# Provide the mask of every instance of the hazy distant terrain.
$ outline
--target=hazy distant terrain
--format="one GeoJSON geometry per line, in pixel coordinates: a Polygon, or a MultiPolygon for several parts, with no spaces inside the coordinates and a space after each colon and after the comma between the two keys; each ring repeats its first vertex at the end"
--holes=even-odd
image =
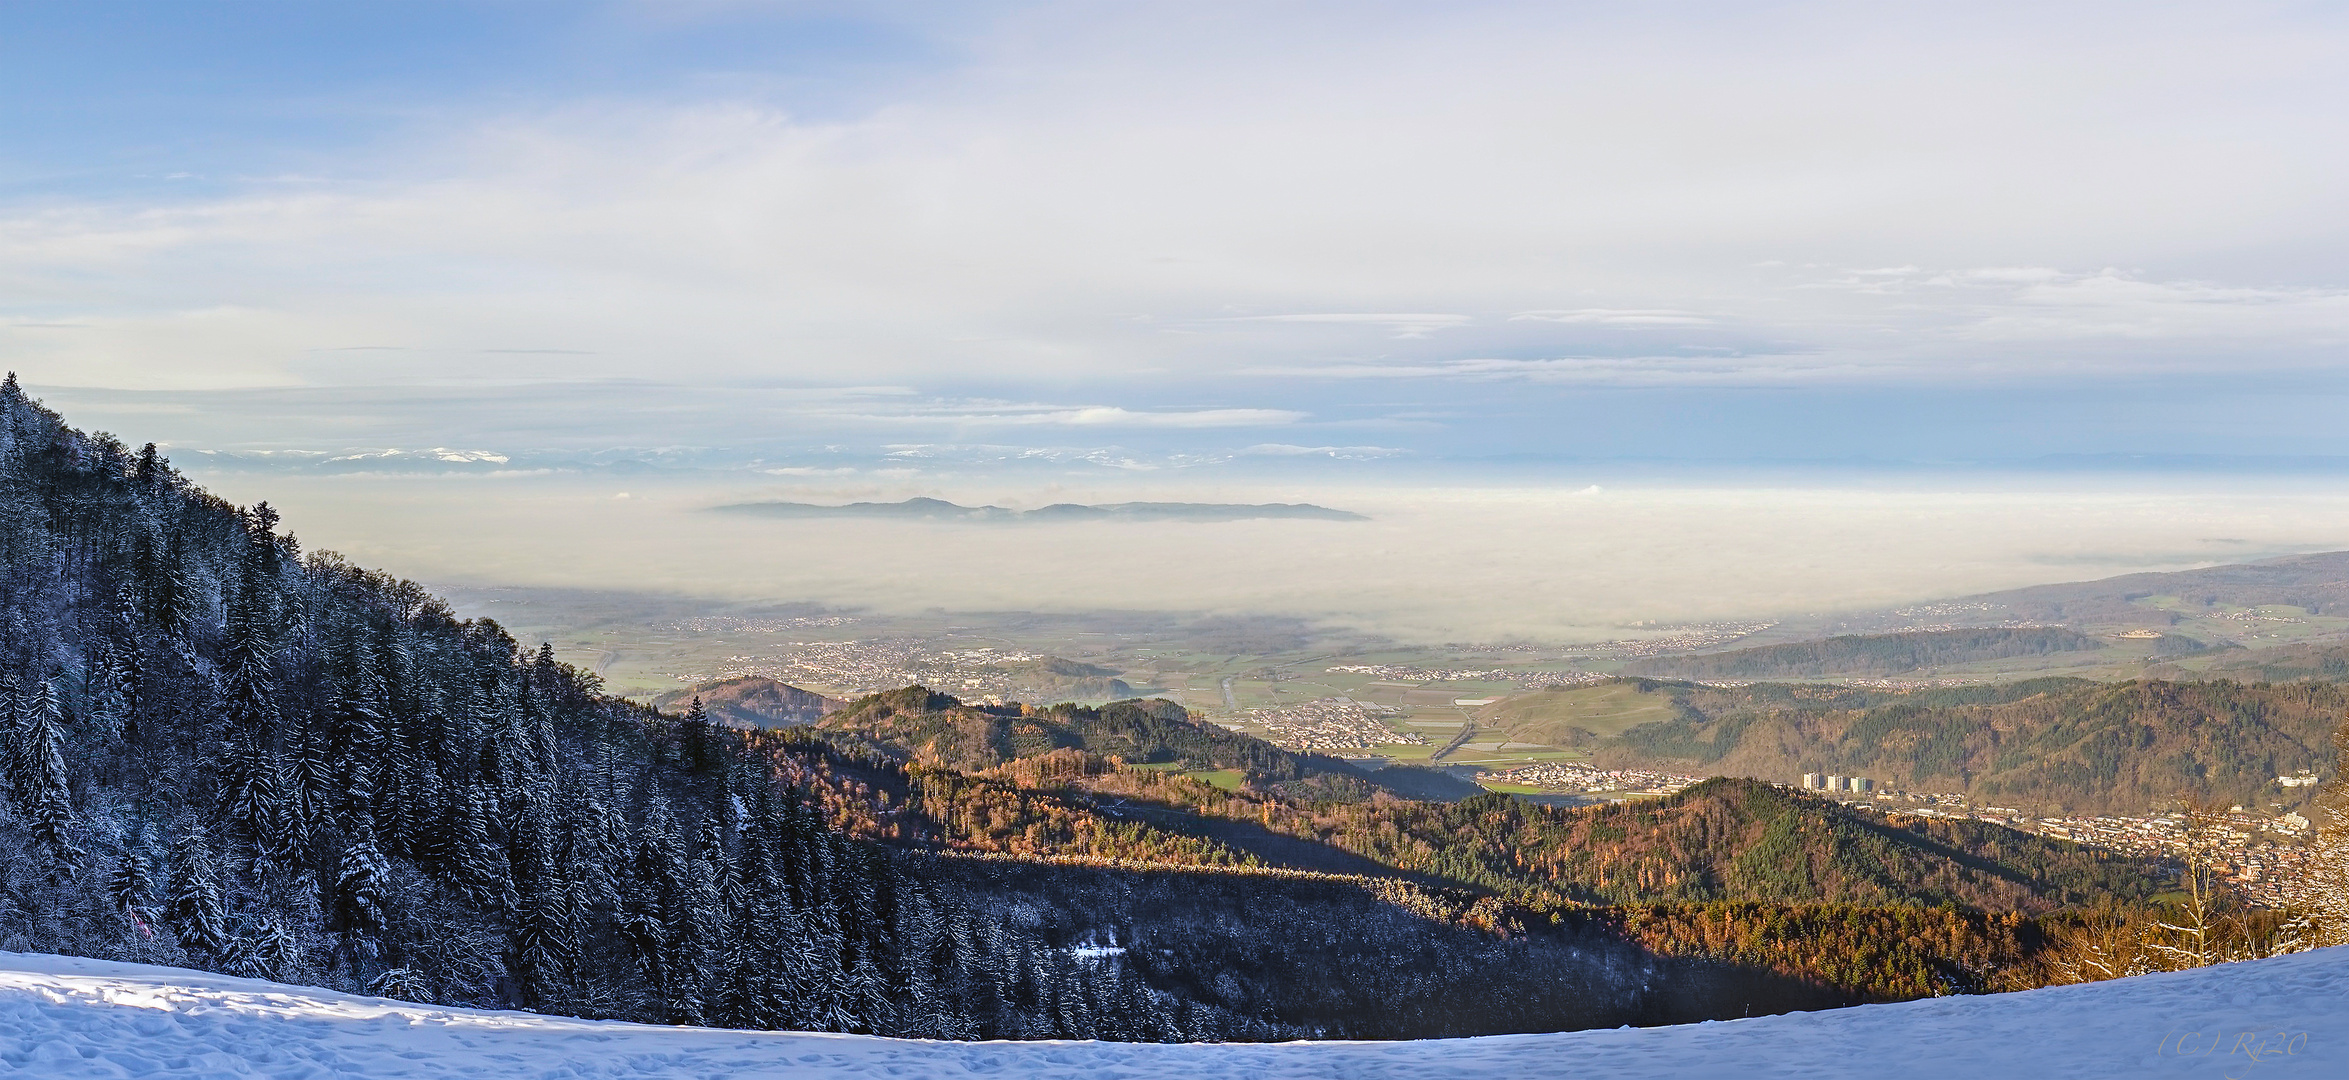
{"type": "Polygon", "coordinates": [[[2349,499],[2323,484],[2259,498],[2232,491],[2053,491],[2047,478],[1984,478],[1989,494],[1954,494],[1896,478],[1865,490],[1834,477],[1790,477],[1786,487],[1752,491],[1715,477],[1596,484],[1588,474],[1528,481],[1524,487],[1447,484],[1440,476],[1332,477],[1330,482],[1221,482],[1172,470],[1110,477],[978,472],[898,479],[864,471],[834,479],[655,471],[626,475],[506,470],[458,477],[338,477],[221,472],[200,477],[236,502],[266,499],[304,526],[304,543],[434,584],[633,591],[699,599],[709,607],[801,605],[879,615],[1026,611],[1064,618],[1111,612],[1282,618],[1368,631],[1412,643],[1523,641],[1561,644],[1630,636],[1635,623],[1805,622],[1803,629],[1771,640],[2001,623],[2000,618],[1892,617],[1843,627],[1837,619],[2057,580],[2210,564],[2252,554],[2349,546],[2349,499]],[[1364,515],[1367,522],[1274,517],[1196,522],[1098,517],[1041,525],[919,517],[791,516],[711,512],[713,506],[782,502],[819,506],[900,503],[915,496],[963,506],[1311,505],[1364,515]]]}
{"type": "Polygon", "coordinates": [[[1269,519],[1366,521],[1365,515],[1308,504],[1230,504],[1174,502],[1134,502],[1097,505],[1059,503],[1023,511],[990,505],[965,506],[933,498],[920,497],[894,502],[860,502],[836,505],[778,501],[727,504],[712,508],[714,512],[785,519],[828,518],[860,518],[978,523],[1043,523],[1089,521],[1182,521],[1213,522],[1269,519]]]}
{"type": "Polygon", "coordinates": [[[1835,675],[1877,675],[1906,673],[1949,664],[2106,649],[2105,643],[2068,629],[2047,627],[2026,628],[1983,628],[1867,636],[1847,635],[1814,642],[1764,646],[1723,652],[1642,660],[1625,666],[1624,673],[1698,679],[1781,679],[1835,675]]]}
{"type": "MultiPolygon", "coordinates": [[[[1996,624],[2007,620],[2066,625],[2088,631],[2140,629],[2189,631],[2203,618],[2254,609],[2277,607],[2298,609],[2297,614],[2331,620],[2316,624],[2329,631],[2349,631],[2349,551],[2330,551],[2178,571],[2137,573],[2086,581],[2032,586],[1830,618],[1791,622],[1784,631],[1817,625],[1830,629],[1888,628],[1890,623],[1938,620],[1996,624]]],[[[2239,620],[2238,631],[2270,630],[2239,620]]]]}

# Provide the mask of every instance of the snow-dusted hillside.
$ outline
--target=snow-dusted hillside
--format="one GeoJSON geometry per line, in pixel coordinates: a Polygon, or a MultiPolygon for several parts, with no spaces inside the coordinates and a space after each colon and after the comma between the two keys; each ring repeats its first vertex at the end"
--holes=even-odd
{"type": "Polygon", "coordinates": [[[2175,974],[1998,996],[1951,998],[1690,1026],[1418,1042],[1171,1046],[1100,1043],[935,1043],[850,1036],[662,1027],[423,1006],[185,970],[41,955],[0,953],[0,1074],[49,1078],[163,1076],[375,1077],[805,1077],[1062,1077],[1200,1080],[1205,1077],[1679,1078],[1772,1076],[1884,1080],[2043,1077],[2330,1078],[2349,1074],[2349,947],[2175,974]]]}

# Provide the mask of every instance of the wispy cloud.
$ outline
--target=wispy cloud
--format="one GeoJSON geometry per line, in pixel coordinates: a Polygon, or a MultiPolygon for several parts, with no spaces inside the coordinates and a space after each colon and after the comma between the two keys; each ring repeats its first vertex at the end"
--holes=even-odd
{"type": "Polygon", "coordinates": [[[1114,406],[1011,406],[989,403],[956,407],[924,406],[891,413],[858,412],[858,418],[898,424],[940,424],[1026,426],[1112,427],[1194,429],[1284,426],[1306,420],[1309,414],[1293,410],[1254,408],[1220,408],[1177,410],[1135,410],[1114,406]]]}
{"type": "Polygon", "coordinates": [[[1466,326],[1476,321],[1471,316],[1439,313],[1301,313],[1242,317],[1231,321],[1335,325],[1365,325],[1383,328],[1399,338],[1423,338],[1438,331],[1466,326]]]}
{"type": "Polygon", "coordinates": [[[1373,460],[1403,456],[1411,452],[1405,449],[1376,446],[1307,446],[1279,443],[1260,443],[1242,449],[1237,453],[1242,456],[1279,458],[1322,457],[1340,460],[1373,460]]]}
{"type": "Polygon", "coordinates": [[[1621,309],[1590,308],[1567,310],[1541,310],[1521,312],[1511,316],[1512,320],[1547,322],[1565,324],[1623,326],[1694,326],[1711,324],[1713,319],[1692,312],[1670,309],[1621,309]]]}
{"type": "Polygon", "coordinates": [[[1523,358],[1476,357],[1450,360],[1388,363],[1344,362],[1301,368],[1256,368],[1252,374],[1291,377],[1307,373],[1315,377],[1333,379],[1441,379],[1480,382],[1516,381],[1568,385],[1609,386],[1773,385],[1810,385],[1824,379],[1857,375],[1837,362],[1781,356],[1724,356],[1652,355],[1634,356],[1523,358]]]}

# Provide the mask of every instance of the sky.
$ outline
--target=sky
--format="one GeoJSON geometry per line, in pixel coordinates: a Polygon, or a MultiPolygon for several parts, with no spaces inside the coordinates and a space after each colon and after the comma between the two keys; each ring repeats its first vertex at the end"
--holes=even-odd
{"type": "MultiPolygon", "coordinates": [[[[0,361],[72,420],[229,472],[577,473],[623,462],[722,473],[805,495],[959,494],[1033,503],[1057,483],[1101,491],[1387,483],[1420,489],[1724,476],[1849,485],[1856,474],[2174,472],[2219,495],[2246,477],[2349,475],[2349,242],[2349,9],[2324,4],[1317,4],[247,3],[8,3],[0,20],[0,361]]],[[[2293,533],[2292,544],[2349,541],[2330,526],[2293,533]]]]}

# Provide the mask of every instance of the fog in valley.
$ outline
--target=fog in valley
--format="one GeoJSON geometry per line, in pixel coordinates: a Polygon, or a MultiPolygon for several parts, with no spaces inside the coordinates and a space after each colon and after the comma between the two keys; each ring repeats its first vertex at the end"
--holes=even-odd
{"type": "Polygon", "coordinates": [[[1509,487],[1246,481],[1081,484],[1032,478],[803,484],[634,476],[301,475],[197,471],[197,478],[233,501],[271,500],[308,545],[432,584],[579,587],[679,594],[730,604],[803,603],[883,613],[1106,610],[1290,615],[1427,642],[1520,638],[1554,642],[1620,637],[1638,624],[1777,617],[1875,607],[2032,584],[2198,566],[2349,545],[2349,479],[2249,482],[2231,476],[2083,477],[1946,475],[1641,478],[1509,487]],[[916,495],[1020,509],[1063,501],[1308,502],[1367,515],[1370,521],[1102,522],[976,524],[858,519],[778,520],[710,512],[711,507],[750,500],[891,501],[916,495]]]}

